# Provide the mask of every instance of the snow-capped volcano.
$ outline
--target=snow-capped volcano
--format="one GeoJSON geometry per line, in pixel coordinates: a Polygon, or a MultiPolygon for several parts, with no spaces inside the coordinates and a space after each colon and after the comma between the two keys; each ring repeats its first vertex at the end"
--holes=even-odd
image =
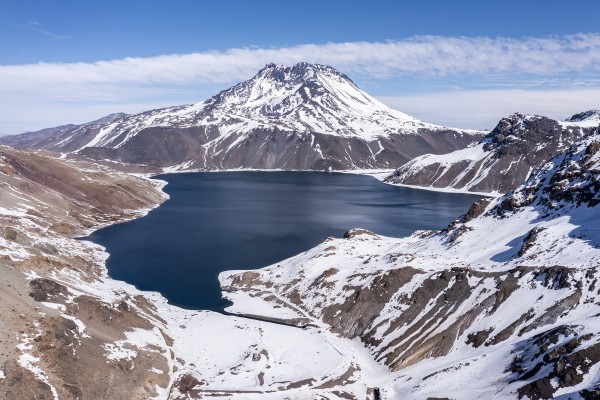
{"type": "Polygon", "coordinates": [[[300,63],[290,67],[268,64],[249,80],[237,84],[200,103],[166,108],[110,119],[103,123],[81,125],[49,135],[30,135],[8,139],[12,145],[29,148],[41,148],[63,152],[77,152],[89,157],[178,169],[280,168],[287,169],[316,169],[389,168],[396,167],[416,156],[426,153],[439,154],[462,148],[480,138],[482,132],[447,128],[426,123],[388,107],[359,89],[348,77],[331,67],[316,64],[300,63]]]}
{"type": "Polygon", "coordinates": [[[317,64],[300,63],[291,67],[269,64],[254,77],[220,93],[207,101],[199,105],[200,110],[225,119],[236,116],[266,126],[275,126],[281,129],[307,133],[312,132],[348,136],[355,136],[365,139],[371,139],[399,132],[413,132],[420,128],[435,128],[435,125],[427,124],[401,112],[393,110],[358,88],[350,78],[331,67],[317,64]]]}

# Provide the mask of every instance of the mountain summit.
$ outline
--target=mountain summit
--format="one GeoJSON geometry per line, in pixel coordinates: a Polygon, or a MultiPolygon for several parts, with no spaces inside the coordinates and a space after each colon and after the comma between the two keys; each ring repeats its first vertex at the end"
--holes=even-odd
{"type": "Polygon", "coordinates": [[[300,63],[291,67],[269,64],[250,80],[238,84],[218,94],[201,105],[202,109],[227,115],[237,115],[266,125],[299,132],[316,132],[373,139],[402,131],[415,131],[419,128],[436,128],[431,124],[427,124],[401,112],[393,110],[358,88],[350,78],[331,67],[317,64],[300,63]]]}
{"type": "Polygon", "coordinates": [[[419,155],[427,153],[439,154],[463,148],[482,137],[482,132],[452,129],[426,123],[388,107],[359,89],[351,79],[331,67],[317,64],[300,63],[293,66],[267,65],[249,80],[237,84],[200,103],[153,110],[133,115],[122,115],[99,122],[48,130],[4,139],[0,141],[21,148],[47,149],[64,153],[77,153],[95,159],[117,161],[121,163],[150,165],[165,170],[208,170],[245,168],[313,169],[394,168],[419,155]]]}

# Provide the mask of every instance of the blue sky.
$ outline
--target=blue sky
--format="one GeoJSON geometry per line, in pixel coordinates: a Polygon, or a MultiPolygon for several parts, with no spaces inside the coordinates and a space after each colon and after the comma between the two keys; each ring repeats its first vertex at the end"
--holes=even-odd
{"type": "Polygon", "coordinates": [[[506,113],[518,111],[545,114],[559,119],[588,108],[600,108],[600,35],[598,26],[599,0],[557,1],[553,0],[455,1],[237,1],[120,1],[86,2],[70,0],[20,2],[0,0],[0,91],[4,93],[0,101],[0,135],[71,122],[81,122],[119,111],[134,112],[162,106],[200,101],[237,82],[251,77],[256,70],[268,62],[291,63],[304,60],[329,64],[350,75],[364,90],[400,110],[431,122],[464,127],[488,128],[506,113]]]}

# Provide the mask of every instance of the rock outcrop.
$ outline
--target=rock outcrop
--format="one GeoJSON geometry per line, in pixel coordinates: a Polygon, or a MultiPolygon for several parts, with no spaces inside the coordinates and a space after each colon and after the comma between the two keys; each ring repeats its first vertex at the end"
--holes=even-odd
{"type": "Polygon", "coordinates": [[[515,188],[530,176],[532,171],[563,151],[600,125],[599,111],[593,110],[575,115],[564,122],[551,119],[546,117],[514,114],[501,120],[495,128],[476,145],[444,155],[425,155],[415,158],[396,170],[392,175],[384,180],[389,183],[403,184],[420,186],[502,194],[515,188]]]}

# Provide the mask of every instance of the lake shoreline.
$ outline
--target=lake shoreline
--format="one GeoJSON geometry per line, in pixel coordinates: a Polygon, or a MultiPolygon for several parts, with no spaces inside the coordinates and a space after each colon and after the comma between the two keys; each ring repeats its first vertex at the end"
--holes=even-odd
{"type": "Polygon", "coordinates": [[[218,174],[208,173],[195,173],[205,177],[198,180],[194,173],[157,175],[152,178],[164,182],[162,189],[170,198],[144,218],[136,219],[132,224],[144,227],[127,233],[128,224],[120,224],[95,232],[86,239],[106,247],[110,256],[106,263],[111,277],[133,284],[141,290],[158,291],[167,297],[171,304],[188,309],[224,310],[231,305],[222,298],[218,275],[221,271],[260,268],[279,262],[303,252],[322,242],[328,236],[339,237],[352,228],[365,228],[383,236],[403,238],[417,230],[440,229],[466,211],[480,196],[471,194],[463,195],[430,192],[381,184],[369,175],[304,171],[281,171],[277,174],[243,170],[245,171],[222,171],[218,174]],[[217,300],[201,307],[192,299],[194,291],[204,297],[209,292],[217,300]],[[185,265],[209,266],[210,275],[202,275],[193,268],[185,265]],[[131,260],[135,252],[147,252],[152,255],[141,255],[133,261],[121,261],[121,257],[131,260]],[[175,295],[171,295],[159,286],[165,282],[174,282],[166,284],[175,295]],[[158,239],[149,234],[156,229],[158,239]],[[110,233],[120,235],[115,239],[110,239],[110,233]],[[178,226],[170,233],[168,226],[178,226]]]}

